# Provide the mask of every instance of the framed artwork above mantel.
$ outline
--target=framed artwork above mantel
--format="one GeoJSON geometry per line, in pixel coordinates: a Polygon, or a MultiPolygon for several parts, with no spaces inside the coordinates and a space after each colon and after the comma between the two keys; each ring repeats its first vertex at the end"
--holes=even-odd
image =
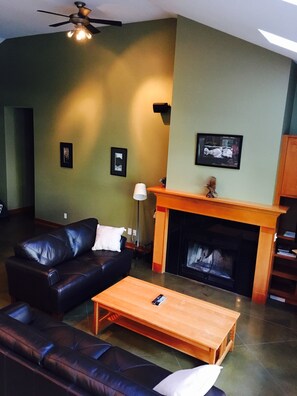
{"type": "Polygon", "coordinates": [[[233,169],[240,169],[241,154],[243,137],[242,135],[197,133],[197,142],[196,149],[195,164],[199,165],[217,167],[233,169]]]}

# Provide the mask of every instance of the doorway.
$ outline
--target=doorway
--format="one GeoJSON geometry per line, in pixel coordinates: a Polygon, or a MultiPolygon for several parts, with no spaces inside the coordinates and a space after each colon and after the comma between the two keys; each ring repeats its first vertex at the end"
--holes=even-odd
{"type": "Polygon", "coordinates": [[[5,140],[6,162],[7,192],[7,206],[10,211],[21,210],[25,210],[29,209],[34,211],[35,199],[34,155],[34,134],[33,109],[29,108],[9,107],[5,107],[5,140]]]}

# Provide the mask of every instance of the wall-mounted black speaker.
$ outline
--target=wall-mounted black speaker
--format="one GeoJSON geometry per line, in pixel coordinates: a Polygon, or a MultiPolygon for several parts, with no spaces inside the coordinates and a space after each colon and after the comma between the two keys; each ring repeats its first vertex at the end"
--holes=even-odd
{"type": "Polygon", "coordinates": [[[153,109],[154,113],[165,113],[170,112],[168,111],[172,108],[171,107],[168,103],[154,103],[153,105],[153,109]]]}

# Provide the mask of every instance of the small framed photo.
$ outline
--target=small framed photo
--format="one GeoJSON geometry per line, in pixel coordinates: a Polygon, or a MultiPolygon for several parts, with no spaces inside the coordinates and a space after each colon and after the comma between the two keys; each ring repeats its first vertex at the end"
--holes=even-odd
{"type": "Polygon", "coordinates": [[[126,177],[127,161],[127,149],[125,148],[119,148],[111,147],[111,158],[110,171],[111,175],[126,177]]]}
{"type": "Polygon", "coordinates": [[[204,133],[197,133],[197,142],[195,164],[198,165],[218,167],[234,169],[240,169],[240,165],[241,155],[243,136],[241,135],[208,134],[204,133]]]}
{"type": "Polygon", "coordinates": [[[60,166],[63,167],[69,168],[73,168],[73,147],[72,143],[67,143],[61,142],[60,145],[60,166]]]}

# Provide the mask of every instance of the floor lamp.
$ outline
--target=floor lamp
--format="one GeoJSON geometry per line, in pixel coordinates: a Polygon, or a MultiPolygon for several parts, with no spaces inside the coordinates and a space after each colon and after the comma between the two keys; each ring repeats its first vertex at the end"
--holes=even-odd
{"type": "Polygon", "coordinates": [[[147,199],[147,195],[146,186],[144,183],[137,183],[135,186],[133,195],[133,199],[137,201],[137,237],[136,246],[139,247],[140,243],[140,229],[139,225],[140,221],[140,215],[139,211],[140,201],[146,200],[147,199]]]}

